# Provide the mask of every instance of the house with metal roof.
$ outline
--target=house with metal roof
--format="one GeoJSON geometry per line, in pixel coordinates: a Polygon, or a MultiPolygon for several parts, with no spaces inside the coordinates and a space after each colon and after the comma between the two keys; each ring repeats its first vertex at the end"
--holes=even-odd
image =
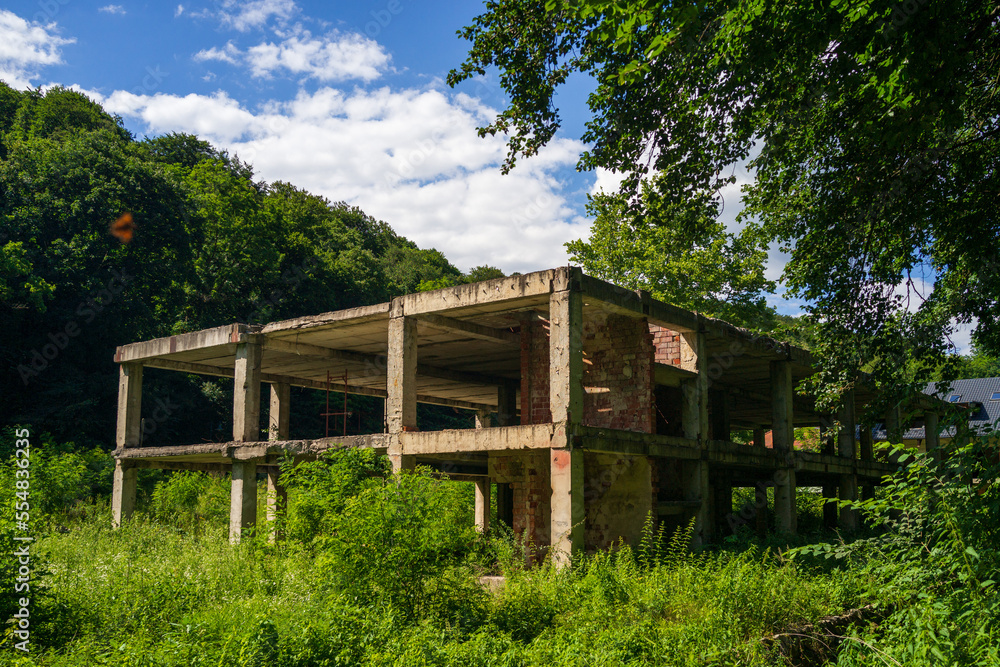
{"type": "MultiPolygon", "coordinates": [[[[995,426],[1000,418],[1000,377],[955,380],[950,382],[929,383],[923,392],[966,411],[971,429],[975,432],[983,433],[995,426]]],[[[924,418],[919,418],[910,423],[904,432],[902,440],[904,444],[916,447],[920,451],[926,451],[927,434],[924,418]]],[[[941,425],[938,430],[941,445],[946,444],[955,436],[955,426],[941,425]]],[[[874,441],[887,441],[887,429],[885,424],[879,424],[873,432],[874,441]]]]}

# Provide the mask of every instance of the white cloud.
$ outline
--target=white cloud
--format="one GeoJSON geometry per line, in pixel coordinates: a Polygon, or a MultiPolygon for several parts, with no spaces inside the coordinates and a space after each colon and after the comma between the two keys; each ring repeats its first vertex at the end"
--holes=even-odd
{"type": "Polygon", "coordinates": [[[392,90],[387,88],[346,92],[327,86],[287,101],[272,101],[250,112],[221,91],[212,96],[135,95],[118,91],[103,101],[108,111],[140,120],[152,134],[173,131],[193,132],[253,163],[257,174],[268,181],[284,180],[335,201],[346,201],[389,223],[397,231],[424,247],[436,247],[463,270],[487,262],[508,271],[530,271],[564,264],[567,258],[561,243],[585,235],[588,223],[576,217],[555,174],[575,162],[582,146],[576,142],[558,138],[537,157],[520,163],[512,174],[502,175],[498,167],[506,152],[503,137],[481,139],[474,129],[496,112],[465,96],[451,94],[433,86],[423,89],[392,90]]]}
{"type": "Polygon", "coordinates": [[[219,16],[224,25],[243,32],[256,28],[262,28],[273,18],[277,19],[279,23],[284,23],[298,10],[294,0],[224,0],[219,16]]]}
{"type": "Polygon", "coordinates": [[[307,31],[299,29],[288,35],[281,42],[263,42],[242,52],[231,41],[221,48],[215,47],[197,52],[193,58],[198,61],[220,61],[235,65],[242,63],[248,67],[254,77],[263,78],[287,74],[298,75],[324,82],[337,82],[356,79],[368,82],[376,79],[389,67],[390,56],[378,43],[360,34],[332,32],[320,37],[314,37],[307,31]]]}
{"type": "Polygon", "coordinates": [[[185,9],[184,5],[182,4],[178,4],[176,8],[174,14],[174,18],[179,17],[184,13],[185,9]]]}
{"type": "Polygon", "coordinates": [[[286,72],[305,75],[323,82],[357,79],[371,81],[379,77],[382,71],[388,67],[390,57],[379,43],[359,34],[332,32],[322,37],[315,38],[306,30],[299,35],[294,35],[277,44],[268,42],[249,48],[245,58],[255,77],[268,77],[276,73],[286,72]]]}
{"type": "Polygon", "coordinates": [[[231,41],[221,48],[215,47],[197,52],[194,56],[195,61],[219,61],[237,65],[242,57],[242,55],[236,46],[231,41]]]}
{"type": "Polygon", "coordinates": [[[56,33],[56,23],[44,24],[26,21],[12,12],[0,9],[0,78],[13,88],[23,88],[31,86],[32,79],[36,78],[40,68],[62,63],[60,47],[76,42],[71,38],[63,38],[56,33]]]}
{"type": "Polygon", "coordinates": [[[111,4],[98,8],[98,12],[102,12],[115,15],[125,15],[126,11],[124,7],[120,5],[111,4]]]}

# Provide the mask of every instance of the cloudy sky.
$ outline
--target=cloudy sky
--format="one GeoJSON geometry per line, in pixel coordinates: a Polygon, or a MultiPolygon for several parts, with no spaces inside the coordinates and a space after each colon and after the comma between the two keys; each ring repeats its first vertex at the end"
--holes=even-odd
{"type": "MultiPolygon", "coordinates": [[[[563,133],[540,154],[503,176],[498,168],[506,150],[502,138],[479,138],[475,128],[486,124],[505,102],[494,75],[451,89],[444,83],[448,71],[463,62],[469,44],[455,34],[483,11],[478,0],[361,0],[323,3],[288,0],[194,0],[182,2],[94,2],[86,0],[18,0],[0,10],[0,79],[16,87],[59,84],[79,88],[121,118],[138,137],[176,131],[196,134],[252,163],[259,178],[284,180],[334,200],[357,205],[423,247],[436,247],[463,271],[482,263],[521,273],[566,264],[565,241],[587,236],[589,224],[584,208],[587,193],[615,182],[614,175],[576,172],[590,83],[582,77],[571,81],[558,100],[564,122],[563,133]]],[[[750,176],[737,167],[738,182],[725,190],[723,218],[731,228],[739,207],[739,188],[750,176]]],[[[769,263],[769,277],[777,279],[785,259],[775,251],[769,263]]],[[[798,313],[798,304],[771,297],[781,313],[798,313]]]]}

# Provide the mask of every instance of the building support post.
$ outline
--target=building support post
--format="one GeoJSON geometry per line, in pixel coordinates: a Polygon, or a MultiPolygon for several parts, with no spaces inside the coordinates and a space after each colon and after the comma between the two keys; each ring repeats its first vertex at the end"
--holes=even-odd
{"type": "MultiPolygon", "coordinates": [[[[233,441],[254,442],[260,440],[260,410],[261,370],[263,347],[259,341],[239,343],[236,352],[234,383],[233,441]]],[[[256,461],[233,460],[232,471],[230,517],[230,543],[239,543],[244,530],[253,528],[256,523],[257,500],[256,461]]]]}
{"type": "MultiPolygon", "coordinates": [[[[275,383],[271,385],[269,419],[269,441],[281,441],[289,439],[290,391],[290,385],[286,383],[275,383]]],[[[280,471],[272,467],[267,473],[266,517],[268,524],[268,540],[272,543],[282,539],[283,535],[278,525],[278,514],[287,507],[287,491],[279,480],[280,471]]]]}
{"type": "Polygon", "coordinates": [[[490,478],[475,480],[475,524],[476,530],[482,533],[486,533],[489,529],[490,525],[490,505],[491,483],[490,478]]]}
{"type": "Polygon", "coordinates": [[[925,431],[925,448],[927,453],[932,454],[938,462],[941,456],[940,445],[940,436],[939,415],[937,412],[929,411],[924,413],[925,431]]]}
{"type": "Polygon", "coordinates": [[[755,427],[753,431],[753,446],[760,449],[766,449],[766,430],[762,427],[755,427]]]}
{"type": "MultiPolygon", "coordinates": [[[[685,438],[696,440],[706,448],[709,435],[709,386],[707,344],[705,334],[693,331],[680,334],[682,368],[698,373],[696,377],[682,383],[682,427],[685,438]]],[[[701,502],[695,514],[695,524],[691,547],[698,548],[710,543],[715,532],[714,520],[713,491],[710,483],[708,463],[705,459],[681,463],[684,499],[701,502]]]]}
{"type": "Polygon", "coordinates": [[[499,426],[513,426],[519,423],[516,412],[516,395],[518,384],[513,381],[503,383],[498,389],[498,407],[497,414],[499,426]]]}
{"type": "Polygon", "coordinates": [[[777,532],[795,534],[797,527],[796,504],[796,478],[793,449],[794,440],[793,401],[793,383],[791,366],[788,361],[781,360],[770,362],[770,372],[772,396],[772,428],[774,449],[782,453],[787,459],[786,466],[778,470],[774,475],[775,487],[774,498],[777,532]]]}
{"type": "Polygon", "coordinates": [[[484,408],[476,410],[475,419],[475,429],[482,429],[491,427],[491,410],[484,408]]]}
{"type": "Polygon", "coordinates": [[[416,370],[418,349],[417,324],[415,319],[403,316],[402,311],[402,301],[394,299],[388,330],[387,388],[386,411],[388,431],[390,436],[388,452],[394,474],[406,470],[413,470],[415,466],[415,456],[403,454],[400,435],[404,432],[417,430],[416,370]]]}
{"type": "MultiPolygon", "coordinates": [[[[139,446],[141,435],[141,405],[143,370],[142,365],[137,363],[122,363],[119,370],[119,385],[116,438],[116,449],[119,453],[126,448],[139,446]]],[[[115,464],[112,499],[113,527],[120,527],[123,521],[129,519],[134,511],[136,490],[137,470],[124,460],[117,458],[115,464]]]]}
{"type": "MultiPolygon", "coordinates": [[[[854,392],[850,391],[844,394],[842,408],[838,415],[840,429],[837,435],[838,455],[843,458],[850,460],[852,467],[856,469],[857,449],[854,392]]],[[[849,501],[853,502],[858,500],[858,480],[856,472],[840,475],[839,484],[839,496],[841,501],[849,501]]],[[[842,531],[849,533],[855,532],[858,528],[858,512],[851,508],[840,506],[839,525],[842,531]]]]}
{"type": "Polygon", "coordinates": [[[550,334],[549,347],[550,406],[553,422],[565,426],[563,446],[550,449],[550,473],[551,491],[550,514],[551,556],[558,567],[566,567],[574,554],[583,551],[585,511],[583,489],[584,462],[583,452],[572,448],[572,429],[581,423],[583,414],[582,294],[572,288],[554,292],[550,297],[550,334]]]}

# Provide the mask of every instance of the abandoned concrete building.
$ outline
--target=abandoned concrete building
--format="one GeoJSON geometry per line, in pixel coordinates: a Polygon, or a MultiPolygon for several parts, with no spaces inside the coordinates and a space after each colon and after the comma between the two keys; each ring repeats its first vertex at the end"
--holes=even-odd
{"type": "MultiPolygon", "coordinates": [[[[777,530],[796,531],[796,486],[823,487],[826,494],[852,500],[897,467],[874,459],[870,428],[855,429],[856,415],[875,397],[863,387],[856,388],[839,415],[823,415],[793,388],[814,370],[809,352],[604,282],[567,267],[398,297],[390,302],[255,326],[236,324],[122,346],[115,352],[120,374],[113,508],[116,525],[134,510],[137,468],[232,471],[230,537],[235,541],[256,522],[258,475],[266,476],[268,515],[283,494],[275,461],[285,453],[308,459],[340,446],[372,448],[387,455],[397,471],[425,465],[476,485],[476,526],[487,529],[493,488],[497,517],[562,563],[573,551],[608,548],[621,540],[636,543],[648,513],[671,526],[695,521],[695,542],[706,543],[732,529],[734,521],[755,521],[732,507],[734,487],[772,488],[777,530]],[[141,396],[144,367],[234,378],[232,441],[157,447],[140,447],[141,396]],[[326,389],[328,378],[346,374],[349,382],[333,382],[333,390],[385,398],[385,432],[303,440],[289,440],[290,386],[326,389]],[[417,420],[418,402],[475,410],[476,428],[422,432],[417,420]],[[831,425],[841,423],[824,454],[792,450],[794,427],[831,425]],[[260,424],[263,384],[270,384],[269,425],[260,424]],[[731,442],[733,430],[754,434],[750,443],[731,442]],[[763,446],[767,430],[772,431],[773,448],[763,446]]],[[[848,530],[856,527],[856,514],[846,509],[832,519],[848,530]]]]}

